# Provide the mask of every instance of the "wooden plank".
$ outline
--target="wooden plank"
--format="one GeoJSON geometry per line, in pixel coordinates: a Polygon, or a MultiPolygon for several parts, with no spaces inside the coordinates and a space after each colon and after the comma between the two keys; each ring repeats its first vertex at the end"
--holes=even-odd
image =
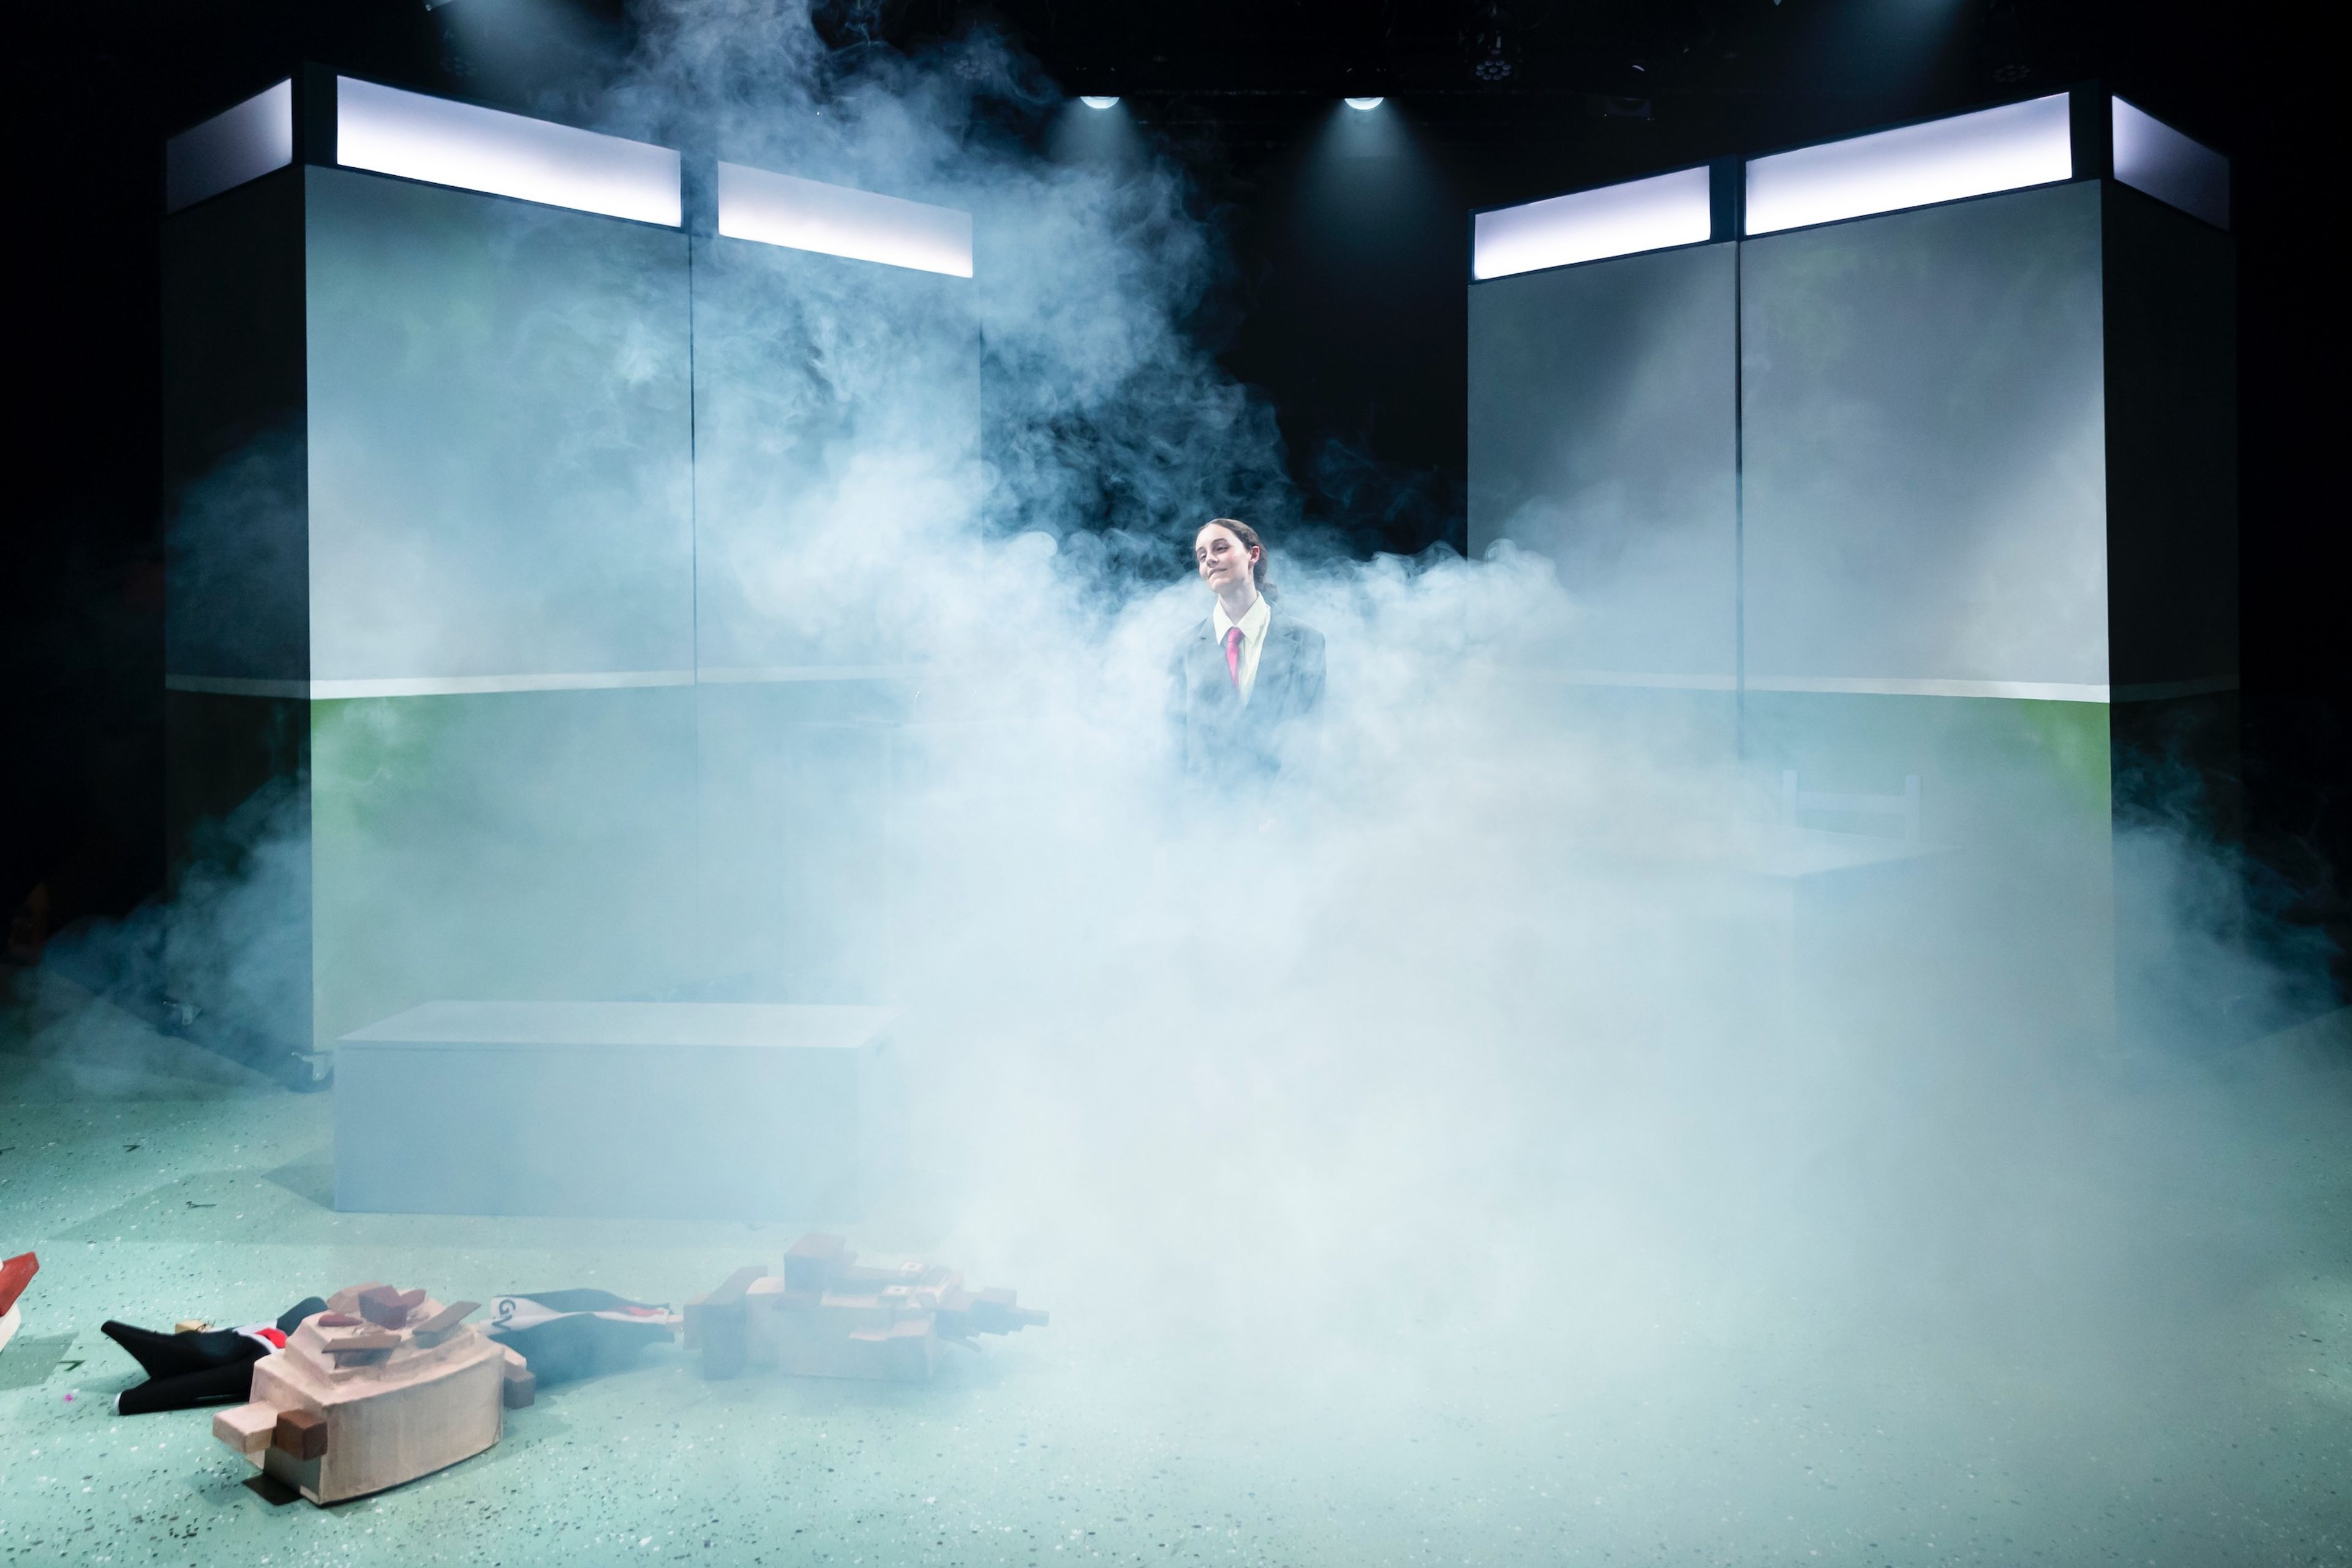
{"type": "Polygon", "coordinates": [[[411,1331],[415,1341],[420,1346],[432,1347],[443,1342],[462,1324],[465,1319],[479,1309],[481,1303],[467,1300],[451,1303],[414,1327],[411,1331]]]}

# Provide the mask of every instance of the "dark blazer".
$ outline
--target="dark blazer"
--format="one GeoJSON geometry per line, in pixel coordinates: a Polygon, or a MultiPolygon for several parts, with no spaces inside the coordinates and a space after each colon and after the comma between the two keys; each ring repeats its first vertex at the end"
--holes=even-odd
{"type": "Polygon", "coordinates": [[[1271,616],[1247,704],[1235,690],[1210,616],[1194,624],[1180,642],[1171,668],[1171,707],[1182,765],[1189,774],[1221,783],[1267,782],[1285,771],[1286,761],[1296,773],[1302,746],[1311,741],[1311,721],[1322,703],[1325,686],[1325,641],[1321,634],[1276,610],[1271,616]]]}

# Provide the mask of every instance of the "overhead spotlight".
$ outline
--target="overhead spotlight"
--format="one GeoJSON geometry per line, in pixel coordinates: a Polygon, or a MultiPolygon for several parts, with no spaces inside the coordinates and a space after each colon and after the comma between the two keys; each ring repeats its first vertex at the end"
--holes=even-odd
{"type": "Polygon", "coordinates": [[[1360,111],[1368,111],[1378,109],[1385,101],[1383,97],[1349,97],[1342,100],[1348,108],[1360,111]]]}
{"type": "Polygon", "coordinates": [[[423,0],[425,9],[429,12],[433,11],[452,3],[452,0],[423,0]]]}
{"type": "Polygon", "coordinates": [[[1991,79],[2005,87],[2027,79],[2032,73],[2022,16],[2016,0],[1991,0],[1988,5],[1981,47],[1990,60],[1991,79]]]}
{"type": "Polygon", "coordinates": [[[1463,36],[1470,61],[1469,73],[1475,81],[1490,86],[1499,84],[1510,79],[1515,69],[1514,51],[1506,44],[1507,8],[1502,0],[1486,0],[1463,36]]]}
{"type": "Polygon", "coordinates": [[[1116,107],[1121,100],[1118,96],[1103,96],[1081,95],[1080,103],[1092,110],[1107,110],[1116,107]]]}

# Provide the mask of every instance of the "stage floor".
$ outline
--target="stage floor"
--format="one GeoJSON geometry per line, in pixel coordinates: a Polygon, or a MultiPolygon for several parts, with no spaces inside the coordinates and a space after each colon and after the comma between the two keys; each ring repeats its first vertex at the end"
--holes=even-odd
{"type": "MultiPolygon", "coordinates": [[[[368,1279],[425,1286],[442,1300],[583,1284],[675,1302],[751,1259],[776,1265],[794,1226],[336,1214],[331,1206],[331,1095],[293,1095],[36,973],[0,1023],[0,1252],[39,1251],[21,1335],[0,1354],[0,1562],[218,1564],[483,1563],[2138,1563],[2197,1565],[2352,1561],[2352,1095],[2313,1096],[2265,1147],[2267,1203],[2218,1211],[2211,1193],[2183,1188],[2177,1214],[2184,1268],[2216,1233],[2261,1265],[2231,1282],[2231,1334],[2119,1348],[2145,1378],[2065,1352],[1856,1339],[1782,1301],[1675,1316],[1647,1352],[1613,1367],[1574,1359],[1533,1305],[1525,1333],[1400,1340],[1391,1357],[1239,1387],[1228,1375],[1262,1325],[1202,1323],[1184,1341],[1141,1332],[1102,1280],[1008,1278],[1054,1321],[953,1363],[928,1386],[876,1386],[747,1377],[708,1384],[674,1348],[622,1374],[543,1391],[488,1454],[392,1491],[328,1510],[265,1498],[198,1412],[119,1418],[110,1399],[136,1375],[99,1322],[261,1320],[310,1293],[368,1279]]],[[[959,1258],[952,1216],[908,1199],[855,1231],[859,1247],[959,1258]]]]}

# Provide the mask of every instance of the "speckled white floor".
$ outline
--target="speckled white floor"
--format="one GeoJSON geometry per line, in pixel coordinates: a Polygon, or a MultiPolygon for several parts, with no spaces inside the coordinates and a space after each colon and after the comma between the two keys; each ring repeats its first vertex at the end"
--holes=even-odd
{"type": "MultiPolygon", "coordinates": [[[[676,1301],[751,1258],[775,1261],[793,1228],[338,1215],[326,1206],[331,1100],[289,1093],[36,974],[0,1028],[0,1251],[39,1250],[22,1338],[0,1353],[0,1561],[241,1565],[484,1563],[2325,1563],[2352,1561],[2352,1098],[2310,1095],[2276,1135],[2265,1185],[2179,1194],[2177,1233],[2147,1238],[2193,1271],[2232,1259],[2198,1313],[2042,1345],[1994,1332],[1963,1349],[1941,1330],[1860,1335],[1798,1300],[1675,1303],[1646,1346],[1589,1354],[1546,1330],[1539,1290],[1522,1331],[1400,1336],[1383,1365],[1318,1363],[1270,1279],[1264,1319],[1171,1334],[1120,1310],[1117,1281],[1012,1280],[1055,1312],[1052,1328],[996,1343],[921,1388],[699,1379],[676,1352],[652,1353],[635,1371],[545,1392],[488,1455],[405,1487],[331,1510],[269,1500],[209,1435],[205,1412],[118,1418],[110,1399],[134,1373],[97,1324],[264,1318],[306,1294],[369,1277],[428,1285],[443,1298],[583,1283],[676,1301]],[[1239,1355],[1269,1337],[1300,1354],[1239,1355]]],[[[951,1227],[882,1217],[859,1242],[953,1252],[951,1227]]]]}

